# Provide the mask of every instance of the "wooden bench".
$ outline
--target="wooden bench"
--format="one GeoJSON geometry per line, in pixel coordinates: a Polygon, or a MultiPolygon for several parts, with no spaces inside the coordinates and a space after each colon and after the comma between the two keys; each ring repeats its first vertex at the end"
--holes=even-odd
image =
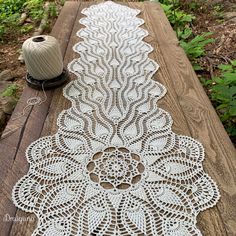
{"type": "MultiPolygon", "coordinates": [[[[140,17],[146,21],[144,26],[151,34],[144,39],[153,46],[155,50],[149,56],[159,63],[160,67],[154,78],[166,86],[168,93],[158,104],[172,115],[174,121],[173,130],[177,133],[191,136],[204,144],[206,154],[206,158],[204,162],[205,171],[218,183],[222,196],[217,206],[201,213],[198,217],[198,227],[205,236],[231,236],[236,235],[236,184],[236,154],[235,149],[221,123],[183,50],[179,47],[177,38],[160,6],[156,3],[147,2],[133,3],[121,3],[142,10],[140,17]]],[[[17,209],[13,204],[11,198],[12,187],[20,177],[27,173],[28,165],[24,153],[30,143],[42,136],[53,134],[57,131],[56,120],[62,110],[70,107],[70,102],[62,96],[62,88],[47,92],[47,101],[41,105],[30,108],[25,116],[10,120],[4,132],[0,142],[0,178],[1,184],[0,199],[1,203],[0,208],[0,236],[13,235],[26,236],[31,235],[37,224],[36,216],[17,209]],[[19,222],[20,217],[31,217],[23,222],[19,222]],[[8,217],[14,217],[15,222],[8,217]]],[[[72,51],[72,46],[80,40],[75,33],[82,27],[78,21],[82,17],[81,10],[97,2],[82,2],[68,1],[64,5],[51,34],[59,40],[64,58],[65,67],[73,58],[79,57],[76,53],[72,51]]],[[[16,118],[26,105],[27,98],[43,94],[26,86],[11,118],[16,118]]]]}

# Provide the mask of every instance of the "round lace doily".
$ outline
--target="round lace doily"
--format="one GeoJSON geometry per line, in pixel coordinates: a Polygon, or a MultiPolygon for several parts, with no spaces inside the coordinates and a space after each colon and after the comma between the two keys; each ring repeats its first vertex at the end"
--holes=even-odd
{"type": "Polygon", "coordinates": [[[165,87],[151,79],[159,67],[156,62],[148,58],[148,54],[154,49],[142,39],[148,35],[147,31],[139,27],[145,21],[136,17],[140,11],[110,2],[105,2],[88,8],[81,12],[87,16],[79,21],[86,26],[77,33],[84,40],[74,46],[74,50],[80,54],[79,59],[74,59],[68,66],[69,70],[79,78],[71,82],[64,88],[64,96],[72,102],[72,107],[62,112],[58,118],[58,132],[54,135],[41,138],[30,145],[26,152],[26,156],[30,166],[29,171],[16,185],[13,190],[13,200],[16,206],[27,212],[32,212],[38,216],[38,225],[32,235],[59,236],[100,235],[98,236],[114,235],[181,236],[202,235],[196,226],[196,218],[199,212],[215,205],[219,198],[219,192],[215,183],[203,170],[202,163],[204,156],[204,151],[202,145],[192,138],[175,134],[171,131],[172,120],[170,115],[165,111],[157,106],[157,101],[165,95],[166,91],[165,87]]]}

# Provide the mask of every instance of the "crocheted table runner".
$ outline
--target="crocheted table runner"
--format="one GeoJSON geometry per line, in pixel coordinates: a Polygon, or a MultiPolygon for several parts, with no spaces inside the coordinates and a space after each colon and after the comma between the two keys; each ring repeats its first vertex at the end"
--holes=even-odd
{"type": "Polygon", "coordinates": [[[50,236],[75,235],[169,235],[181,236],[194,235],[202,235],[196,226],[196,217],[199,212],[213,206],[219,200],[219,192],[215,183],[203,170],[202,163],[204,156],[204,151],[202,145],[192,138],[175,134],[171,129],[172,119],[168,113],[157,106],[157,101],[165,95],[166,91],[165,87],[151,78],[159,67],[156,62],[148,58],[148,54],[154,49],[142,39],[148,35],[147,31],[139,27],[145,21],[136,17],[140,11],[110,2],[105,2],[88,8],[81,12],[88,17],[80,19],[80,23],[86,26],[77,33],[84,40],[76,44],[73,49],[80,54],[80,58],[74,59],[68,66],[69,70],[76,75],[78,79],[71,82],[64,88],[64,96],[72,102],[72,107],[62,112],[58,118],[58,132],[54,135],[41,138],[30,145],[26,152],[26,156],[30,166],[28,174],[18,181],[13,190],[13,200],[16,206],[27,212],[34,212],[38,218],[38,225],[33,234],[50,236]]]}

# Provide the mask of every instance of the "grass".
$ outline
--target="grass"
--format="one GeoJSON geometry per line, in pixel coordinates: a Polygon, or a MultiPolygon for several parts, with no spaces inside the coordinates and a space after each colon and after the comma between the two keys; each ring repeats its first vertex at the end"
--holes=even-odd
{"type": "Polygon", "coordinates": [[[14,83],[10,85],[0,94],[2,97],[15,97],[16,99],[17,95],[17,92],[18,86],[14,83]]]}

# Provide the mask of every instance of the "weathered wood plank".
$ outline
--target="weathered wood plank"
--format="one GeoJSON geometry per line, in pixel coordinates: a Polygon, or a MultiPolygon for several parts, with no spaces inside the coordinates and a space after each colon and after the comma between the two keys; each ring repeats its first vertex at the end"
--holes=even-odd
{"type": "MultiPolygon", "coordinates": [[[[13,204],[11,198],[11,194],[12,188],[15,183],[21,176],[27,172],[28,166],[24,153],[29,144],[40,136],[41,132],[48,110],[53,95],[53,91],[47,91],[47,101],[39,106],[35,106],[29,110],[27,114],[16,120],[11,119],[3,135],[0,145],[0,149],[3,155],[1,159],[1,169],[0,174],[1,180],[0,217],[2,220],[7,213],[12,217],[15,217],[16,209],[13,204]]],[[[59,17],[52,31],[51,35],[58,38],[61,46],[62,53],[64,56],[70,36],[75,17],[78,10],[78,2],[66,2],[65,6],[63,7],[59,17]]],[[[23,90],[23,94],[16,108],[12,117],[17,117],[22,111],[26,104],[27,99],[33,96],[42,96],[42,92],[38,92],[27,87],[23,90]]],[[[25,235],[29,230],[29,226],[23,227],[17,233],[10,234],[13,224],[11,220],[0,225],[0,229],[1,235],[25,235]]],[[[25,213],[25,217],[29,215],[25,213]]],[[[28,220],[25,224],[29,224],[28,220]]]]}
{"type": "MultiPolygon", "coordinates": [[[[162,10],[158,4],[145,2],[145,4],[130,4],[134,6],[142,8],[146,14],[146,24],[150,26],[149,32],[155,33],[155,37],[160,49],[160,54],[163,58],[170,77],[170,81],[168,81],[168,77],[164,77],[164,84],[168,87],[168,92],[175,90],[170,93],[176,93],[175,99],[178,103],[187,122],[188,132],[183,125],[178,126],[183,128],[181,134],[188,134],[202,142],[205,148],[206,154],[206,159],[204,163],[205,170],[209,173],[218,184],[221,191],[222,197],[217,206],[200,214],[199,221],[199,227],[202,231],[204,235],[234,235],[236,234],[234,221],[236,214],[232,209],[235,204],[236,198],[235,196],[236,192],[235,178],[236,156],[234,148],[220,121],[202,87],[190,63],[182,49],[178,45],[178,40],[162,10]]],[[[175,114],[176,110],[167,108],[176,123],[175,114]]]]}
{"type": "Polygon", "coordinates": [[[169,111],[171,114],[172,118],[175,122],[173,124],[173,130],[178,133],[183,133],[181,134],[190,135],[189,130],[187,124],[186,119],[179,104],[177,99],[176,98],[176,94],[174,89],[172,89],[171,77],[167,68],[166,67],[164,59],[162,55],[161,54],[160,48],[157,42],[155,34],[153,33],[151,25],[149,21],[149,17],[148,13],[144,10],[144,6],[142,3],[142,5],[138,3],[131,4],[130,2],[129,6],[141,10],[139,17],[145,20],[145,24],[142,27],[147,30],[149,34],[144,40],[151,45],[155,49],[149,55],[149,57],[155,60],[160,66],[158,72],[154,75],[153,79],[158,81],[165,85],[168,90],[167,93],[164,98],[159,101],[158,102],[159,106],[165,110],[169,111]]]}
{"type": "MultiPolygon", "coordinates": [[[[173,82],[173,78],[169,72],[168,68],[164,59],[164,57],[161,52],[161,46],[158,42],[157,38],[162,36],[156,36],[153,29],[157,23],[156,21],[154,25],[152,21],[151,21],[149,12],[145,8],[144,4],[134,3],[130,4],[130,6],[135,8],[139,8],[142,12],[140,16],[142,18],[145,20],[145,28],[149,31],[151,36],[153,40],[149,42],[147,37],[144,41],[148,41],[153,47],[155,51],[150,55],[159,63],[160,67],[159,71],[155,74],[154,79],[158,80],[164,85],[165,85],[168,91],[167,95],[159,102],[159,106],[163,108],[168,111],[171,115],[174,122],[173,129],[177,134],[191,135],[186,117],[185,117],[181,107],[178,100],[178,97],[175,90],[173,82]]],[[[175,76],[174,79],[176,80],[179,78],[175,76]]]]}
{"type": "MultiPolygon", "coordinates": [[[[150,34],[145,40],[154,47],[154,51],[150,56],[159,63],[161,67],[153,78],[163,83],[167,88],[169,92],[158,104],[172,115],[174,122],[173,128],[175,132],[191,136],[198,139],[204,144],[207,155],[205,163],[205,169],[217,182],[223,191],[222,197],[220,203],[215,207],[202,213],[199,218],[199,227],[202,231],[203,235],[235,235],[235,213],[234,209],[235,201],[235,178],[233,170],[236,167],[234,159],[235,150],[231,143],[201,86],[188,60],[182,50],[179,48],[177,39],[164,14],[158,4],[148,3],[130,3],[129,6],[143,10],[142,17],[145,21],[145,26],[150,34]]],[[[53,92],[48,92],[49,100],[49,104],[45,104],[40,109],[36,107],[30,110],[28,115],[17,120],[9,124],[8,128],[14,131],[12,135],[5,131],[5,137],[0,143],[0,148],[4,147],[4,156],[6,152],[6,157],[0,159],[0,163],[4,168],[0,175],[4,177],[1,194],[0,217],[7,213],[11,216],[24,217],[32,216],[34,220],[21,223],[17,222],[13,223],[4,222],[0,225],[1,235],[31,235],[36,226],[36,217],[20,210],[16,210],[12,203],[11,196],[11,190],[17,179],[27,172],[28,165],[24,156],[24,152],[27,146],[34,140],[41,136],[55,133],[57,130],[56,120],[60,112],[64,109],[70,107],[70,102],[62,96],[62,88],[58,88],[53,92]],[[13,153],[8,155],[7,152],[13,153]]],[[[81,39],[74,34],[83,26],[77,22],[83,15],[79,12],[84,8],[96,2],[86,2],[67,11],[63,7],[64,17],[60,16],[53,31],[53,35],[57,37],[61,43],[65,65],[79,55],[72,51],[72,46],[81,39]],[[68,32],[68,23],[71,29],[68,32]],[[72,12],[76,13],[72,16],[72,12]]],[[[30,93],[34,96],[36,91],[29,89],[28,92],[23,94],[24,99],[20,99],[21,106],[17,106],[14,115],[21,111],[30,93]]]]}

